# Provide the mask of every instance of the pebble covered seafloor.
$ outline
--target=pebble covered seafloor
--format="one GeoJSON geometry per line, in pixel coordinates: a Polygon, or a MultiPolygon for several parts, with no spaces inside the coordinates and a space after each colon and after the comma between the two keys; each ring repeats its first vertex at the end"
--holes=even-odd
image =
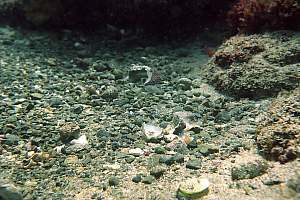
{"type": "MultiPolygon", "coordinates": [[[[201,178],[209,180],[209,191],[202,199],[270,199],[274,200],[295,198],[299,197],[299,158],[284,164],[267,160],[257,153],[256,134],[259,123],[274,99],[268,98],[257,100],[241,99],[237,100],[216,91],[203,80],[200,68],[210,59],[205,53],[204,46],[221,44],[211,43],[205,35],[191,41],[165,42],[147,41],[134,37],[116,41],[112,40],[101,32],[88,36],[68,30],[57,33],[24,30],[2,26],[0,30],[0,180],[15,186],[24,199],[113,199],[182,199],[176,195],[179,184],[193,178],[201,178]]],[[[5,184],[0,187],[0,197],[5,200],[11,200],[4,192],[5,184]]]]}

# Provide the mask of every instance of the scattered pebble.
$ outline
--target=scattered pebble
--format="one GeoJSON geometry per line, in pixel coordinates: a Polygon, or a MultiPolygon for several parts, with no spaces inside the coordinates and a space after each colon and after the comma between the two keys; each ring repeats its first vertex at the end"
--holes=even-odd
{"type": "Polygon", "coordinates": [[[141,182],[145,184],[151,184],[155,181],[155,177],[151,175],[147,175],[149,176],[142,177],[142,181],[141,182]]]}
{"type": "Polygon", "coordinates": [[[134,156],[140,156],[144,155],[144,151],[143,150],[139,148],[134,148],[136,149],[130,149],[128,153],[134,156]]]}
{"type": "Polygon", "coordinates": [[[186,165],[186,168],[191,169],[197,170],[201,168],[202,166],[202,162],[198,159],[191,159],[193,160],[189,160],[186,165]]]}

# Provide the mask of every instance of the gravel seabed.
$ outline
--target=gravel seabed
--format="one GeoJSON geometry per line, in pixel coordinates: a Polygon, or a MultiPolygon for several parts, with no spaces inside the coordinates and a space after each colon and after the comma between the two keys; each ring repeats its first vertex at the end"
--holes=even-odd
{"type": "Polygon", "coordinates": [[[267,161],[257,153],[255,137],[259,119],[264,115],[273,99],[269,98],[254,101],[247,99],[236,100],[216,91],[202,79],[199,69],[210,59],[202,48],[208,45],[217,46],[221,44],[209,41],[204,35],[194,40],[175,42],[160,42],[132,37],[116,41],[101,32],[91,35],[86,35],[68,30],[57,32],[32,31],[16,28],[0,26],[0,134],[4,138],[0,145],[0,178],[17,186],[25,199],[175,199],[178,186],[181,182],[193,177],[206,178],[210,181],[210,192],[202,199],[241,199],[250,200],[254,199],[275,200],[298,198],[300,194],[289,187],[289,181],[295,178],[300,167],[299,159],[283,164],[272,161],[267,161]],[[155,142],[144,139],[143,124],[149,124],[162,128],[166,133],[169,127],[180,127],[180,120],[176,116],[176,112],[188,113],[195,127],[189,130],[180,130],[181,134],[171,141],[159,137],[155,142]],[[134,82],[127,77],[132,65],[148,66],[158,71],[161,81],[151,85],[144,85],[142,81],[134,82]],[[232,168],[263,161],[268,163],[267,169],[251,179],[232,180],[232,168]],[[78,130],[80,135],[86,135],[88,145],[73,145],[68,141],[61,141],[61,135],[65,128],[70,124],[78,130]]]}

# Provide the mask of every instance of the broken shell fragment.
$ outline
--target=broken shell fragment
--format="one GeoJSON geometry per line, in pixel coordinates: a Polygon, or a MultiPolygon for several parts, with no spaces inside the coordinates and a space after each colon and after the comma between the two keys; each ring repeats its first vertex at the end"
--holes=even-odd
{"type": "Polygon", "coordinates": [[[208,179],[204,178],[199,179],[195,178],[191,178],[183,182],[179,185],[178,191],[178,195],[184,197],[190,198],[193,199],[197,199],[202,197],[207,194],[208,194],[209,190],[209,186],[210,184],[208,179]]]}
{"type": "Polygon", "coordinates": [[[152,142],[156,142],[160,140],[161,138],[162,140],[163,135],[163,131],[160,127],[152,125],[153,124],[144,124],[143,127],[144,134],[146,138],[147,141],[152,142]]]}

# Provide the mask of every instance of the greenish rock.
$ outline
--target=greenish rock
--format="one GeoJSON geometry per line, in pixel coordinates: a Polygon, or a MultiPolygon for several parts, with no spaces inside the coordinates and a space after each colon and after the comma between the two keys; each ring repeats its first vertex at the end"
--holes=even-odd
{"type": "Polygon", "coordinates": [[[231,120],[231,116],[230,112],[226,111],[222,111],[218,113],[215,118],[216,118],[216,121],[221,123],[225,123],[230,121],[231,120]]]}
{"type": "Polygon", "coordinates": [[[231,38],[221,45],[210,61],[202,68],[202,72],[210,84],[216,87],[219,91],[227,93],[237,97],[244,97],[256,99],[273,95],[284,89],[290,90],[296,87],[299,83],[300,79],[299,67],[299,54],[300,50],[299,33],[295,32],[294,33],[282,31],[277,32],[269,32],[261,34],[255,34],[244,36],[238,35],[231,38]]]}
{"type": "Polygon", "coordinates": [[[164,154],[166,151],[165,147],[161,146],[156,147],[154,148],[154,152],[158,154],[164,154]]]}
{"type": "Polygon", "coordinates": [[[190,169],[197,170],[201,168],[202,164],[201,160],[197,159],[193,159],[189,160],[186,164],[186,168],[190,169]]]}
{"type": "Polygon", "coordinates": [[[167,165],[171,165],[175,163],[173,156],[167,155],[161,155],[159,158],[159,163],[163,163],[167,165]]]}
{"type": "Polygon", "coordinates": [[[110,186],[106,183],[101,183],[99,187],[101,188],[99,189],[103,189],[101,190],[106,191],[109,187],[110,186]]]}
{"type": "Polygon", "coordinates": [[[164,94],[164,91],[162,89],[155,85],[147,85],[144,87],[146,92],[150,94],[155,94],[159,95],[164,94]]]}
{"type": "Polygon", "coordinates": [[[11,184],[3,182],[4,181],[0,181],[0,199],[3,200],[23,200],[23,199],[22,195],[18,192],[16,187],[11,184]]]}
{"type": "Polygon", "coordinates": [[[93,65],[94,69],[98,72],[103,72],[109,70],[111,70],[111,68],[108,63],[104,62],[105,63],[98,63],[93,65]]]}
{"type": "Polygon", "coordinates": [[[31,93],[30,96],[32,100],[39,100],[43,98],[43,94],[39,93],[31,93]]]}
{"type": "Polygon", "coordinates": [[[142,178],[142,183],[147,184],[151,184],[155,181],[155,177],[151,175],[149,175],[142,178]]]}
{"type": "Polygon", "coordinates": [[[76,124],[72,122],[65,122],[67,123],[63,123],[59,129],[60,137],[60,138],[63,142],[67,142],[73,140],[71,139],[75,139],[79,138],[80,132],[80,127],[76,124]]]}
{"type": "Polygon", "coordinates": [[[292,177],[292,178],[287,181],[287,184],[288,188],[289,188],[296,193],[298,193],[299,195],[300,191],[300,174],[299,172],[292,177]]]}
{"type": "Polygon", "coordinates": [[[26,107],[26,110],[29,111],[33,109],[35,105],[33,103],[29,103],[26,107]]]}
{"type": "Polygon", "coordinates": [[[17,145],[20,140],[20,137],[16,135],[10,134],[6,134],[6,140],[4,140],[4,143],[8,145],[17,145]]]}
{"type": "Polygon", "coordinates": [[[186,157],[182,154],[178,153],[174,155],[173,158],[174,162],[179,163],[183,163],[184,161],[184,157],[186,157]]]}
{"type": "Polygon", "coordinates": [[[125,160],[127,163],[131,163],[135,160],[135,156],[130,156],[130,155],[126,157],[125,160]]]}
{"type": "Polygon", "coordinates": [[[83,109],[83,106],[81,105],[75,105],[73,109],[72,108],[73,113],[78,114],[82,113],[83,109]]]}
{"type": "Polygon", "coordinates": [[[198,144],[197,143],[197,139],[194,138],[191,142],[187,144],[187,146],[189,149],[193,149],[197,148],[198,144]]]}
{"type": "Polygon", "coordinates": [[[256,160],[256,161],[245,163],[247,164],[242,164],[239,166],[233,167],[231,170],[231,176],[233,180],[251,179],[266,173],[267,169],[268,171],[269,166],[267,162],[262,160],[256,160]]]}
{"type": "Polygon", "coordinates": [[[185,105],[184,108],[185,111],[192,111],[190,112],[194,111],[194,107],[190,105],[185,105]]]}
{"type": "Polygon", "coordinates": [[[161,166],[157,166],[155,167],[150,170],[150,175],[154,176],[155,178],[159,178],[163,175],[166,170],[167,169],[161,166]]]}
{"type": "Polygon", "coordinates": [[[182,120],[180,120],[174,130],[173,134],[178,135],[183,135],[184,130],[186,127],[186,123],[182,120]]]}
{"type": "Polygon", "coordinates": [[[188,90],[190,90],[192,87],[192,80],[191,80],[187,78],[180,78],[177,82],[177,89],[188,90]]]}
{"type": "Polygon", "coordinates": [[[100,95],[103,99],[110,100],[116,99],[118,96],[119,92],[117,88],[118,87],[112,86],[108,86],[100,95]]]}
{"type": "Polygon", "coordinates": [[[124,76],[124,72],[120,69],[114,68],[111,73],[115,76],[115,79],[119,80],[117,79],[122,79],[124,76]]]}
{"type": "Polygon", "coordinates": [[[211,154],[219,152],[219,148],[218,147],[214,145],[205,144],[201,144],[193,151],[201,153],[203,156],[207,156],[211,154]]]}
{"type": "Polygon", "coordinates": [[[138,175],[135,175],[132,179],[133,182],[138,183],[142,181],[142,175],[140,174],[136,174],[138,175]]]}
{"type": "Polygon", "coordinates": [[[54,97],[50,99],[49,100],[48,102],[51,107],[57,108],[61,107],[64,103],[62,99],[57,97],[54,97]]]}
{"type": "Polygon", "coordinates": [[[118,177],[114,176],[113,176],[109,178],[108,183],[110,186],[115,186],[119,185],[120,181],[118,177]]]}
{"type": "Polygon", "coordinates": [[[272,177],[270,178],[269,178],[263,181],[263,185],[264,184],[269,186],[276,185],[283,183],[284,182],[277,177],[273,177],[275,178],[272,177]]]}

